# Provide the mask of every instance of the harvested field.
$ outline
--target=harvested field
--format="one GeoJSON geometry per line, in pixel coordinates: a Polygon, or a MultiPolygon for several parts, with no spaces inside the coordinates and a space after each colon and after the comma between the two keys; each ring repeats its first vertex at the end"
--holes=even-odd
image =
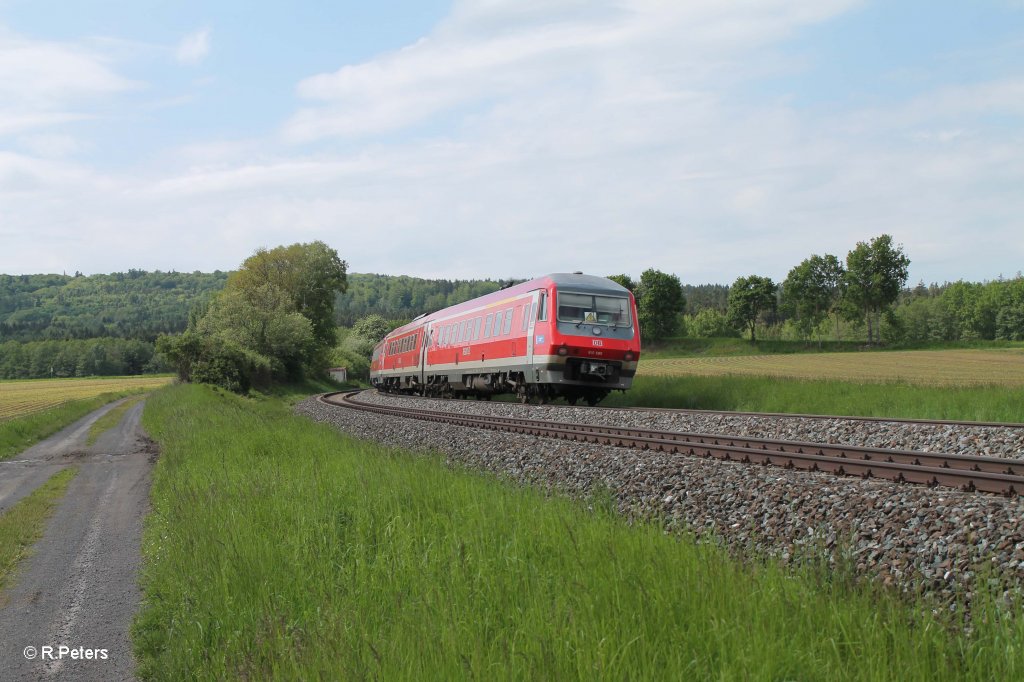
{"type": "Polygon", "coordinates": [[[693,358],[644,359],[639,364],[639,374],[651,376],[710,376],[731,375],[762,376],[817,380],[822,379],[878,383],[895,381],[921,385],[956,386],[996,385],[1016,387],[1024,386],[1024,349],[961,350],[938,350],[769,355],[693,358]]]}
{"type": "Polygon", "coordinates": [[[84,378],[80,379],[49,379],[6,381],[0,381],[0,421],[38,412],[69,401],[92,398],[105,393],[148,390],[165,385],[171,381],[171,377],[160,377],[147,376],[141,377],[84,378]]]}

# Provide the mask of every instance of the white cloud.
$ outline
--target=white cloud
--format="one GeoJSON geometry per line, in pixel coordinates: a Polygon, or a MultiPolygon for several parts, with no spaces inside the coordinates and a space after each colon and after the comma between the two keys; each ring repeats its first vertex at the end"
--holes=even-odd
{"type": "Polygon", "coordinates": [[[209,54],[211,47],[210,35],[211,31],[208,27],[203,27],[183,37],[178,46],[175,55],[178,62],[185,65],[194,66],[200,64],[209,54]]]}
{"type": "Polygon", "coordinates": [[[78,108],[118,93],[136,88],[138,84],[116,73],[103,55],[76,44],[31,40],[12,33],[0,27],[0,97],[0,137],[50,127],[89,117],[78,108]]]}
{"type": "Polygon", "coordinates": [[[460,106],[500,98],[544,97],[550,90],[600,88],[611,80],[622,82],[640,75],[643,83],[670,94],[682,83],[692,85],[717,77],[740,57],[805,25],[836,14],[851,5],[849,1],[813,2],[762,2],[722,3],[713,1],[672,3],[637,0],[619,3],[568,2],[553,3],[489,2],[459,3],[450,19],[435,33],[403,49],[362,64],[345,66],[333,73],[315,75],[298,83],[298,96],[323,104],[303,108],[285,127],[287,138],[300,141],[394,130],[460,106]]]}
{"type": "Polygon", "coordinates": [[[102,56],[75,45],[28,40],[0,29],[0,82],[0,99],[10,106],[15,103],[30,107],[51,108],[53,104],[122,91],[134,87],[133,83],[112,71],[102,56]]]}
{"type": "Polygon", "coordinates": [[[685,281],[727,282],[754,272],[778,278],[812,252],[844,255],[855,243],[888,231],[909,249],[914,280],[1011,275],[1024,257],[1018,217],[1024,213],[1024,139],[1018,126],[990,127],[988,120],[1021,117],[1021,80],[1012,78],[945,86],[884,105],[821,113],[797,107],[784,95],[751,94],[746,86],[791,65],[776,49],[791,36],[850,8],[847,2],[608,2],[561,0],[460,2],[436,30],[404,49],[302,80],[297,87],[302,107],[283,124],[281,138],[197,141],[165,157],[147,173],[103,174],[59,158],[0,157],[0,201],[5,207],[4,225],[17,225],[37,238],[4,241],[0,272],[38,258],[39,237],[48,239],[47,258],[68,270],[110,271],[130,267],[204,269],[233,267],[258,246],[322,239],[337,247],[355,270],[452,277],[527,275],[574,268],[602,274],[655,267],[679,273],[685,281]]]}
{"type": "Polygon", "coordinates": [[[36,156],[46,158],[56,158],[65,157],[80,152],[84,147],[83,143],[71,135],[55,133],[41,133],[22,136],[17,140],[20,146],[36,156]]]}

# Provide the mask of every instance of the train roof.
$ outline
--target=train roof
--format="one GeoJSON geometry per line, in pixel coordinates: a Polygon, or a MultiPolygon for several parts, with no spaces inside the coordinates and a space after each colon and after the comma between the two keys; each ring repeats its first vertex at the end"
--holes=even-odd
{"type": "Polygon", "coordinates": [[[473,308],[483,304],[496,302],[542,288],[547,288],[547,284],[553,284],[559,289],[566,289],[583,293],[599,293],[630,294],[628,289],[607,278],[575,272],[577,273],[553,273],[532,279],[447,308],[418,316],[411,322],[390,332],[386,338],[406,333],[419,328],[436,317],[439,313],[452,314],[473,308]]]}
{"type": "Polygon", "coordinates": [[[578,273],[554,273],[546,276],[559,288],[567,288],[583,292],[605,292],[628,293],[628,289],[608,278],[578,273]]]}

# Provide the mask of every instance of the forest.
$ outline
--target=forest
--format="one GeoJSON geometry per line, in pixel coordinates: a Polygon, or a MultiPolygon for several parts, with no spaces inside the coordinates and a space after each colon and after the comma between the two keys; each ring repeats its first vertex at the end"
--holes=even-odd
{"type": "MultiPolygon", "coordinates": [[[[777,284],[761,276],[740,277],[734,284],[679,284],[678,276],[668,276],[682,292],[679,303],[651,315],[674,317],[669,337],[706,337],[739,336],[812,342],[823,340],[855,341],[865,338],[867,323],[873,323],[875,340],[888,346],[907,347],[933,343],[1024,340],[1024,276],[979,282],[962,281],[905,286],[905,277],[896,283],[894,298],[867,315],[842,295],[841,280],[835,280],[838,294],[815,298],[808,284],[809,265],[826,261],[815,256],[794,267],[785,281],[777,284]],[[742,319],[730,307],[730,299],[741,298],[739,287],[759,283],[764,304],[742,319]]],[[[168,365],[154,347],[158,335],[181,333],[206,311],[216,294],[224,289],[230,272],[191,273],[132,271],[99,275],[0,275],[0,379],[134,374],[167,371],[168,365]]],[[[347,329],[372,315],[392,326],[420,315],[497,290],[512,280],[453,280],[370,274],[348,273],[346,291],[333,297],[333,322],[347,329]]],[[[335,358],[343,363],[367,343],[344,332],[335,358]]]]}

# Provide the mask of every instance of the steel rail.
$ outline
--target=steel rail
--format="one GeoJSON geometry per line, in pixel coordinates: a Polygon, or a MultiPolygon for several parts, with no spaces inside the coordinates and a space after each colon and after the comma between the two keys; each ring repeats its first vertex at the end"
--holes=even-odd
{"type": "MultiPolygon", "coordinates": [[[[1024,422],[1001,422],[983,421],[903,418],[848,415],[832,415],[807,413],[757,412],[684,408],[647,407],[637,406],[623,407],[599,405],[595,406],[552,404],[548,403],[549,407],[608,411],[645,412],[723,416],[806,419],[811,420],[839,420],[869,422],[888,422],[900,424],[979,427],[1017,429],[1024,429],[1024,422]]],[[[427,398],[423,396],[400,393],[387,393],[391,398],[423,399],[460,402],[462,399],[454,397],[435,397],[427,398]]]]}
{"type": "Polygon", "coordinates": [[[790,468],[873,478],[1009,495],[1024,495],[1024,460],[915,451],[893,450],[836,444],[824,444],[729,435],[663,431],[528,419],[459,414],[440,411],[367,404],[354,399],[355,392],[326,394],[319,397],[322,402],[385,415],[412,418],[428,421],[605,445],[698,456],[748,463],[768,464],[790,468]]]}

